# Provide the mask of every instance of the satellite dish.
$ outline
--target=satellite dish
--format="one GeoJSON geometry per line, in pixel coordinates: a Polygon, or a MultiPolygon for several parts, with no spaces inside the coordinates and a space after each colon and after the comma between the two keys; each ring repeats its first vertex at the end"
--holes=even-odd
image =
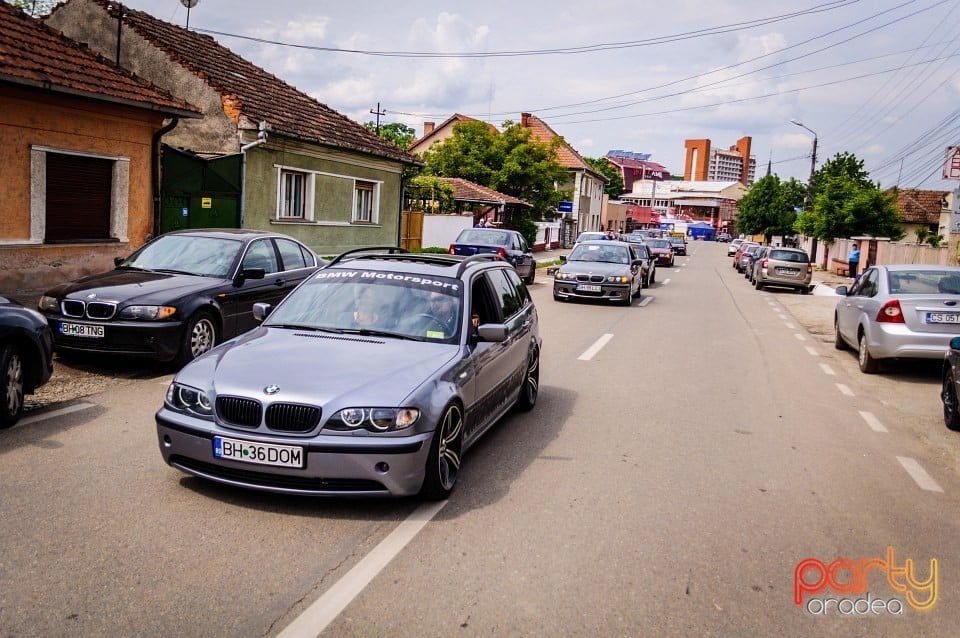
{"type": "Polygon", "coordinates": [[[182,5],[187,8],[187,13],[186,28],[189,29],[189,23],[190,9],[196,6],[199,2],[199,0],[180,0],[182,5]]]}

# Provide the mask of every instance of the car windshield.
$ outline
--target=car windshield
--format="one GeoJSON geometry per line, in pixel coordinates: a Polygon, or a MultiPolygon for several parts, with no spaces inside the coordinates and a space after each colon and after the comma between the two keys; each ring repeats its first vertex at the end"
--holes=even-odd
{"type": "Polygon", "coordinates": [[[669,240],[671,244],[680,245],[678,244],[683,244],[685,243],[683,239],[681,238],[670,238],[669,240]]]}
{"type": "Polygon", "coordinates": [[[460,233],[455,243],[499,245],[508,247],[511,243],[510,233],[493,230],[477,229],[466,229],[460,233]]]}
{"type": "Polygon", "coordinates": [[[243,246],[241,241],[233,239],[187,235],[164,235],[149,243],[122,262],[118,267],[160,271],[169,271],[206,276],[227,277],[231,274],[231,268],[243,246]]]}
{"type": "Polygon", "coordinates": [[[579,242],[601,239],[605,238],[605,233],[599,232],[584,232],[579,235],[576,241],[579,242]]]}
{"type": "Polygon", "coordinates": [[[263,325],[296,329],[366,334],[452,343],[459,334],[462,315],[462,286],[458,280],[412,274],[337,268],[321,270],[290,294],[268,317],[263,325]]]}
{"type": "Polygon", "coordinates": [[[655,248],[668,249],[672,246],[669,241],[665,239],[648,239],[646,242],[647,245],[655,248]]]}
{"type": "Polygon", "coordinates": [[[596,262],[620,264],[630,264],[629,249],[623,245],[607,245],[591,243],[577,245],[569,255],[568,261],[579,261],[596,262]]]}
{"type": "Polygon", "coordinates": [[[947,294],[960,295],[960,271],[954,270],[937,271],[933,270],[897,270],[888,272],[888,286],[892,294],[903,295],[920,294],[924,295],[937,294],[947,294]]]}

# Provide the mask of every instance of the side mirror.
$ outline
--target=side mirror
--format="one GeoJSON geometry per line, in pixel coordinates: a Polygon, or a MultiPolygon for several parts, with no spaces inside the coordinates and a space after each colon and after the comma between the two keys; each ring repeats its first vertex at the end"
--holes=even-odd
{"type": "Polygon", "coordinates": [[[836,295],[845,296],[848,294],[848,287],[845,285],[839,285],[835,290],[836,295]]]}
{"type": "Polygon", "coordinates": [[[252,313],[254,318],[257,322],[261,322],[269,315],[272,310],[272,305],[264,302],[255,302],[252,307],[252,313]]]}
{"type": "Polygon", "coordinates": [[[482,324],[477,328],[477,332],[480,341],[495,342],[502,342],[506,340],[508,336],[508,327],[504,324],[494,324],[482,324]]]}
{"type": "Polygon", "coordinates": [[[115,257],[113,261],[115,267],[119,267],[125,260],[127,258],[123,257],[115,257]]]}
{"type": "Polygon", "coordinates": [[[951,349],[956,350],[960,350],[960,337],[955,337],[950,340],[949,345],[951,349]]]}
{"type": "Polygon", "coordinates": [[[559,259],[561,263],[566,263],[567,261],[567,256],[563,255],[561,255],[560,254],[559,259]]]}
{"type": "Polygon", "coordinates": [[[248,279],[265,279],[265,269],[261,268],[245,268],[240,272],[235,280],[235,285],[241,285],[248,279]]]}

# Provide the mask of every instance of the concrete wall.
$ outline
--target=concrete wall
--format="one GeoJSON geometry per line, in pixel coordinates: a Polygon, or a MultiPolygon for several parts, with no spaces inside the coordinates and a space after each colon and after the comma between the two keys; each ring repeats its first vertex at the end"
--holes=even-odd
{"type": "MultiPolygon", "coordinates": [[[[199,154],[227,154],[239,152],[240,146],[236,122],[226,115],[221,96],[193,73],[175,63],[164,53],[142,38],[130,27],[124,27],[121,36],[121,66],[201,109],[204,118],[184,118],[176,129],[162,139],[164,143],[174,147],[185,148],[199,154]]],[[[72,0],[50,15],[45,21],[48,25],[61,31],[70,38],[83,43],[109,60],[116,60],[117,21],[110,18],[102,7],[88,0],[72,0]]]]}

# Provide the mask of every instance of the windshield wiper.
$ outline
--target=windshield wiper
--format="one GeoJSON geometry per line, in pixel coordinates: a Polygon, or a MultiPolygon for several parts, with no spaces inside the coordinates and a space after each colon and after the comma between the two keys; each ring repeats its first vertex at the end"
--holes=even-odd
{"type": "Polygon", "coordinates": [[[350,334],[355,334],[363,336],[368,336],[391,337],[406,340],[425,341],[425,338],[412,336],[407,334],[399,333],[395,332],[378,330],[366,328],[360,328],[358,329],[343,329],[338,332],[350,334]]]}
{"type": "Polygon", "coordinates": [[[186,271],[171,269],[155,269],[155,272],[158,272],[168,274],[196,275],[197,273],[190,272],[186,271]]]}
{"type": "Polygon", "coordinates": [[[301,330],[323,332],[338,334],[344,333],[346,331],[336,328],[330,327],[316,326],[297,324],[265,323],[265,327],[280,328],[294,330],[301,330]]]}
{"type": "Polygon", "coordinates": [[[140,271],[147,272],[154,272],[150,269],[131,265],[121,265],[116,267],[116,269],[120,269],[140,271]]]}

